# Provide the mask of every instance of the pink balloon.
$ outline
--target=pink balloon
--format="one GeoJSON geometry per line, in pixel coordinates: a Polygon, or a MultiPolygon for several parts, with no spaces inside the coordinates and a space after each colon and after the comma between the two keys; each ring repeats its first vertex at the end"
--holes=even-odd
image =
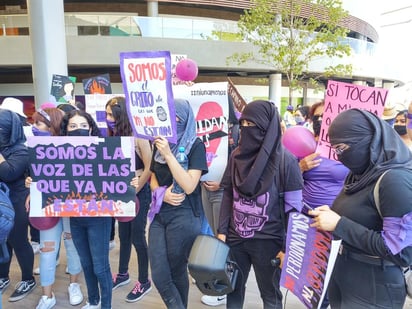
{"type": "Polygon", "coordinates": [[[284,133],[282,137],[282,143],[286,149],[287,149],[298,158],[302,158],[306,156],[315,152],[316,148],[316,142],[313,133],[308,129],[302,126],[294,126],[287,129],[284,133]]]}
{"type": "Polygon", "coordinates": [[[129,222],[133,220],[137,215],[139,212],[140,206],[140,202],[138,198],[136,196],[136,200],[135,205],[136,216],[124,217],[116,217],[116,219],[120,222],[129,222]]]}
{"type": "Polygon", "coordinates": [[[60,217],[29,217],[29,221],[32,226],[39,230],[47,230],[52,228],[57,224],[60,219],[60,217]]]}
{"type": "Polygon", "coordinates": [[[176,76],[182,81],[192,81],[197,78],[198,72],[198,67],[195,61],[194,61],[190,59],[184,59],[180,61],[179,61],[176,66],[176,76]]]}

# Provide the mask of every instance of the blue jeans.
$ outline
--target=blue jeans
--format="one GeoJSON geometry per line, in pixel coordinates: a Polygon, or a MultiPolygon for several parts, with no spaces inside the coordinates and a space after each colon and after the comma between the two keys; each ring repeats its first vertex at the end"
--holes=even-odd
{"type": "Polygon", "coordinates": [[[252,264],[256,276],[256,280],[263,303],[263,309],[282,309],[282,294],[280,290],[280,276],[281,272],[280,268],[272,266],[271,262],[276,256],[281,249],[281,244],[277,244],[273,239],[248,239],[232,243],[228,243],[230,250],[230,257],[236,264],[239,269],[238,275],[235,286],[235,290],[231,293],[227,294],[227,308],[239,309],[243,308],[246,288],[246,284],[252,264]]]}
{"type": "Polygon", "coordinates": [[[138,281],[145,284],[148,280],[148,262],[149,264],[146,237],[146,232],[147,216],[151,200],[151,193],[149,185],[147,184],[139,191],[138,195],[140,206],[139,212],[133,220],[129,222],[118,222],[118,227],[120,243],[119,264],[119,273],[127,273],[131,254],[131,246],[133,245],[136,251],[138,260],[138,281]]]}
{"type": "Polygon", "coordinates": [[[42,286],[49,286],[53,284],[55,280],[56,262],[57,257],[60,247],[62,232],[63,235],[66,252],[68,270],[70,274],[75,275],[81,272],[81,265],[79,257],[71,236],[66,236],[66,233],[71,234],[70,225],[70,218],[60,218],[59,222],[52,228],[47,230],[41,230],[40,233],[41,248],[49,248],[53,250],[49,251],[40,250],[40,281],[42,286]],[[51,243],[50,245],[46,245],[45,243],[51,243]]]}
{"type": "Polygon", "coordinates": [[[72,237],[76,248],[79,255],[87,287],[88,297],[88,302],[92,305],[97,305],[101,298],[101,309],[110,309],[112,298],[112,278],[109,261],[109,246],[112,217],[71,217],[70,222],[72,237]],[[100,293],[99,291],[100,284],[100,293]]]}
{"type": "Polygon", "coordinates": [[[149,256],[152,274],[152,279],[164,302],[169,309],[182,309],[187,308],[189,287],[187,264],[191,248],[196,237],[200,233],[201,221],[201,217],[194,216],[192,209],[188,208],[168,206],[164,204],[159,214],[156,215],[149,229],[149,256]]]}

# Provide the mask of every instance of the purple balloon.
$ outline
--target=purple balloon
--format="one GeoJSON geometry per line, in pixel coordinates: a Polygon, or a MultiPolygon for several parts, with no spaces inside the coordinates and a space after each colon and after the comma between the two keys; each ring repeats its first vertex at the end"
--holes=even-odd
{"type": "Polygon", "coordinates": [[[197,78],[198,72],[198,67],[196,63],[196,62],[191,59],[184,59],[180,61],[179,61],[176,66],[176,77],[182,81],[192,81],[197,78]]]}
{"type": "Polygon", "coordinates": [[[47,230],[52,228],[57,224],[60,219],[60,217],[29,217],[29,221],[32,226],[39,230],[47,230]]]}
{"type": "Polygon", "coordinates": [[[302,158],[306,156],[315,152],[316,148],[316,142],[313,133],[308,129],[302,126],[294,126],[287,129],[284,133],[282,137],[282,143],[286,149],[287,149],[298,158],[302,158]]]}

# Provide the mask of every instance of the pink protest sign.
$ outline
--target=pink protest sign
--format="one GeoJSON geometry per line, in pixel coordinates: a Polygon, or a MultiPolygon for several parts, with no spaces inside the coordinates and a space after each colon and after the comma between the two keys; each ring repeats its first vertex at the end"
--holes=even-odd
{"type": "Polygon", "coordinates": [[[367,110],[381,117],[387,97],[388,92],[387,89],[357,85],[353,84],[329,80],[327,86],[325,97],[325,102],[321,128],[318,142],[317,151],[324,157],[337,160],[333,151],[332,151],[328,135],[329,126],[338,114],[346,110],[353,108],[357,108],[367,110]]]}

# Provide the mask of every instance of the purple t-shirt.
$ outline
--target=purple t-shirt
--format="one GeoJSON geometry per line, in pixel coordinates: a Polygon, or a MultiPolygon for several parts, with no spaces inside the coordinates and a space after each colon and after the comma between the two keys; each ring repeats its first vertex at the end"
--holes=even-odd
{"type": "Polygon", "coordinates": [[[304,185],[302,195],[304,201],[312,207],[317,207],[323,205],[331,206],[335,198],[342,188],[345,179],[349,171],[341,162],[340,162],[323,157],[319,166],[303,173],[304,185]]]}

